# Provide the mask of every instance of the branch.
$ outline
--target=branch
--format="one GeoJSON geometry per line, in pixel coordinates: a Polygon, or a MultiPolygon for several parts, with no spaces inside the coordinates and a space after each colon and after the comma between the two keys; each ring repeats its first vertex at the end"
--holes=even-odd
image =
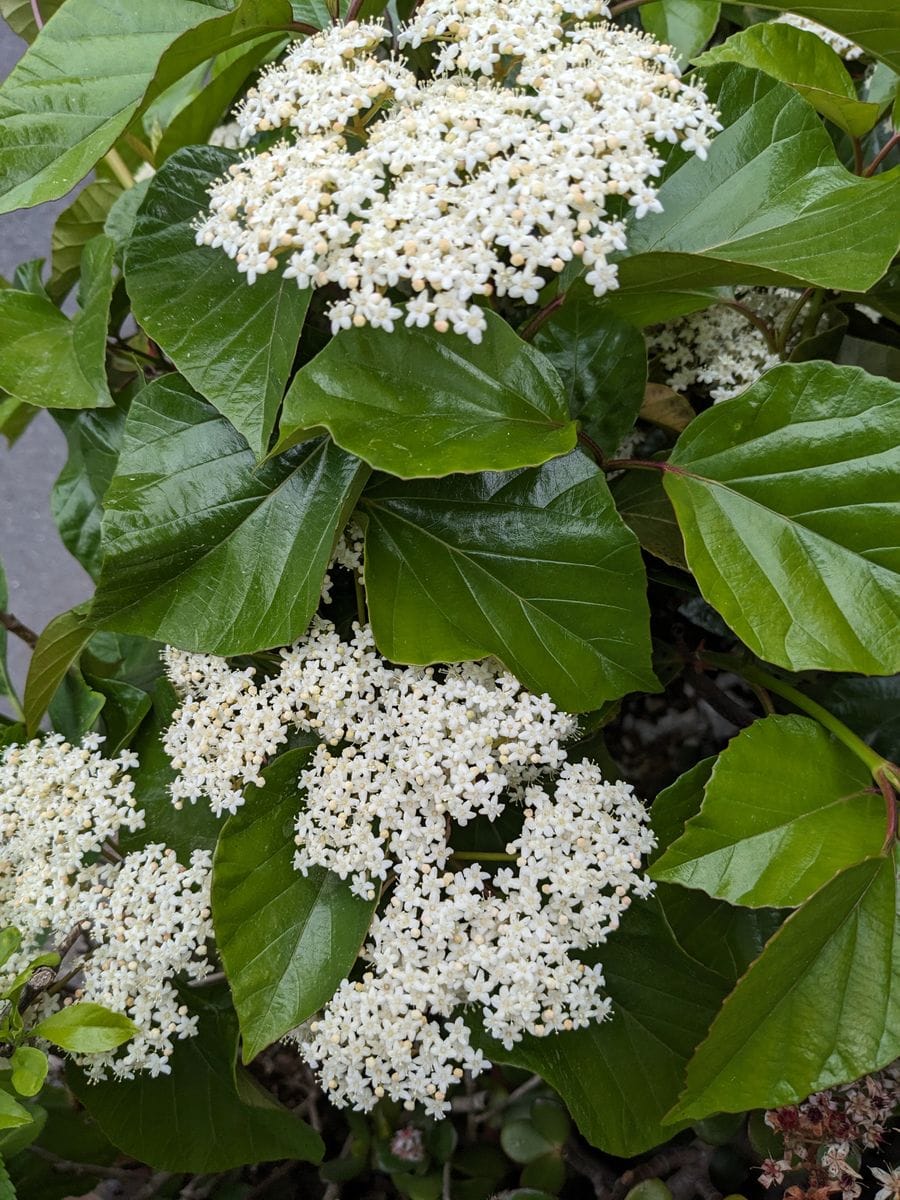
{"type": "Polygon", "coordinates": [[[520,337],[525,341],[530,341],[550,316],[562,306],[567,296],[567,292],[561,292],[547,304],[528,322],[520,333],[520,337]]]}
{"type": "Polygon", "coordinates": [[[49,1164],[53,1170],[61,1174],[70,1174],[77,1177],[89,1177],[133,1182],[137,1174],[137,1168],[131,1169],[88,1163],[75,1162],[65,1159],[42,1147],[33,1144],[27,1148],[32,1153],[49,1164]]]}
{"type": "Polygon", "coordinates": [[[13,634],[19,638],[33,649],[37,645],[38,639],[38,635],[32,630],[17,619],[13,614],[6,611],[0,610],[0,623],[5,627],[7,631],[13,634]]]}
{"type": "Polygon", "coordinates": [[[862,173],[864,177],[871,177],[888,156],[900,143],[900,133],[895,132],[882,149],[865,169],[862,173]]]}

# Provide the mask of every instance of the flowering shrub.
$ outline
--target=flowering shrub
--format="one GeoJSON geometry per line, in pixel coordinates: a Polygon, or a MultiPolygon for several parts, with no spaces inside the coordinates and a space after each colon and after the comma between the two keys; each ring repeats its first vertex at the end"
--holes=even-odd
{"type": "Polygon", "coordinates": [[[51,502],[62,541],[96,581],[93,597],[34,634],[0,594],[0,1196],[362,1197],[682,1200],[777,1190],[795,1200],[900,1198],[897,813],[898,587],[898,17],[893,2],[721,4],[706,0],[328,0],[0,0],[0,14],[32,45],[0,89],[0,211],[56,200],[92,173],[56,222],[50,265],[24,264],[0,291],[0,429],[12,445],[40,409],[50,409],[70,447],[51,502]],[[23,690],[5,667],[8,634],[34,650],[23,690]]]}

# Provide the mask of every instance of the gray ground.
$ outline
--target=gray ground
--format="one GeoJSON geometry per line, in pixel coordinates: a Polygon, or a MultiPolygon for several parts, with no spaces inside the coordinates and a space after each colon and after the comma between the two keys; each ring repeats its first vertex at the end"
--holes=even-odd
{"type": "MultiPolygon", "coordinates": [[[[62,546],[49,512],[49,491],[65,460],[65,442],[52,419],[42,412],[10,451],[0,438],[0,558],[6,572],[10,591],[9,608],[26,624],[39,632],[51,617],[77,603],[91,592],[90,578],[62,546]]],[[[0,217],[0,275],[9,279],[18,263],[35,257],[48,257],[50,233],[56,216],[67,204],[65,200],[0,217]]],[[[0,77],[4,79],[25,47],[0,19],[0,77]]],[[[23,681],[29,655],[26,647],[10,637],[10,662],[16,681],[23,681]]]]}

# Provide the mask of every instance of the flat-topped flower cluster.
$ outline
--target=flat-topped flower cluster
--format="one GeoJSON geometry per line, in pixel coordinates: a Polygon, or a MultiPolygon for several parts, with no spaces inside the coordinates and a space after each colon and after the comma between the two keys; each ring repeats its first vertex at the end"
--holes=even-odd
{"type": "Polygon", "coordinates": [[[607,783],[594,763],[568,761],[564,742],[575,734],[578,723],[544,696],[531,695],[497,662],[469,663],[440,669],[391,665],[379,657],[370,628],[355,626],[351,640],[343,640],[331,625],[318,619],[305,639],[282,654],[280,669],[263,681],[208,657],[167,650],[168,674],[184,696],[163,741],[179,773],[172,790],[178,803],[209,797],[218,812],[241,805],[244,785],[258,781],[261,765],[296,729],[321,739],[299,781],[295,866],[303,873],[324,866],[347,880],[362,900],[382,902],[362,951],[364,970],[343,983],[320,1016],[296,1033],[303,1052],[335,1102],[367,1110],[383,1095],[437,1114],[448,1108],[447,1091],[466,1071],[477,1073],[488,1065],[461,1014],[474,1007],[487,1033],[509,1047],[528,1033],[540,1035],[584,1026],[608,1013],[601,965],[582,955],[616,929],[633,893],[644,897],[651,889],[640,862],[653,844],[645,809],[625,783],[607,783]]]}
{"type": "Polygon", "coordinates": [[[677,143],[703,157],[719,121],[700,87],[683,83],[671,51],[645,34],[594,21],[609,14],[605,3],[591,0],[552,4],[534,0],[430,0],[398,35],[401,48],[434,48],[433,77],[422,83],[392,49],[387,26],[349,22],[300,42],[252,88],[236,115],[244,140],[279,129],[291,136],[243,158],[211,189],[209,211],[197,221],[197,243],[224,249],[251,283],[263,273],[281,271],[304,289],[337,285],[344,294],[329,307],[333,330],[369,325],[391,331],[396,321],[464,334],[477,344],[486,326],[483,309],[496,295],[535,304],[542,290],[574,257],[584,261],[587,281],[599,295],[616,286],[616,268],[608,256],[626,248],[625,221],[610,211],[610,200],[622,196],[638,217],[660,209],[655,182],[663,163],[658,146],[677,143]]]}
{"type": "MultiPolygon", "coordinates": [[[[138,762],[127,750],[115,758],[105,758],[98,752],[102,739],[92,734],[76,747],[57,735],[7,747],[0,758],[0,925],[17,927],[23,939],[22,949],[3,967],[10,979],[38,953],[72,943],[60,971],[76,973],[74,998],[93,1001],[132,1018],[140,1031],[117,1052],[79,1056],[90,1077],[132,1077],[136,1070],[167,1073],[175,1041],[196,1032],[196,1021],[180,1000],[174,981],[182,973],[199,980],[210,971],[205,945],[212,932],[209,907],[210,855],[195,850],[187,867],[179,863],[173,850],[154,843],[121,856],[115,845],[119,833],[142,829],[145,815],[134,805],[133,782],[127,772],[138,762]]],[[[63,994],[41,1002],[43,1010],[63,1002],[63,994]]]]}

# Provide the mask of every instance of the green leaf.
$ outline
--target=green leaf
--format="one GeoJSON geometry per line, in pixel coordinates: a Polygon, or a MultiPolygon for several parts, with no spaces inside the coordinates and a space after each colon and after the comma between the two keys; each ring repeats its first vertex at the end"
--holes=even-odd
{"type": "Polygon", "coordinates": [[[683,833],[687,821],[698,813],[702,803],[704,791],[716,762],[715,755],[703,759],[681,775],[669,786],[658,793],[652,804],[651,815],[652,827],[657,839],[657,845],[650,855],[649,863],[654,864],[683,833]]]}
{"type": "Polygon", "coordinates": [[[849,3],[843,0],[753,0],[755,7],[796,13],[824,25],[861,46],[871,55],[884,61],[900,72],[900,12],[893,0],[869,0],[865,3],[849,3]]]}
{"type": "Polygon", "coordinates": [[[711,38],[719,21],[721,6],[716,0],[657,0],[639,9],[643,27],[658,40],[674,47],[682,64],[693,57],[711,38]]]}
{"type": "Polygon", "coordinates": [[[34,735],[47,708],[70,666],[75,661],[90,638],[94,629],[83,604],[52,618],[41,634],[29,665],[24,698],[24,709],[29,736],[34,735]]]}
{"type": "MultiPolygon", "coordinates": [[[[6,697],[11,703],[17,717],[21,718],[22,714],[15,688],[10,677],[7,660],[8,636],[5,626],[0,625],[0,697],[6,697]]],[[[1,562],[0,565],[0,610],[6,610],[8,603],[8,588],[5,573],[1,562]]]]}
{"type": "Polygon", "coordinates": [[[528,1036],[510,1051],[487,1039],[477,1038],[493,1061],[506,1062],[539,1074],[560,1094],[583,1136],[594,1146],[614,1155],[631,1157],[667,1140],[676,1130],[662,1126],[662,1119],[682,1085],[685,1065],[719,1008],[728,988],[726,982],[685,954],[675,942],[655,899],[633,905],[600,954],[607,986],[614,1005],[611,1018],[581,1030],[540,1038],[528,1036]]]}
{"type": "Polygon", "coordinates": [[[895,933],[899,918],[895,859],[878,857],[848,869],[827,884],[785,922],[727,1000],[688,1069],[686,1090],[669,1116],[673,1122],[702,1117],[721,1111],[733,1112],[793,1104],[816,1092],[877,1070],[900,1056],[900,942],[895,933]]]}
{"type": "Polygon", "coordinates": [[[16,1190],[9,1175],[2,1157],[0,1157],[0,1200],[16,1200],[16,1190]]]}
{"type": "Polygon", "coordinates": [[[606,453],[613,454],[634,424],[643,401],[647,375],[647,356],[645,340],[636,328],[608,312],[581,279],[567,291],[565,302],[538,330],[532,342],[557,369],[565,388],[570,414],[606,453]]]}
{"type": "Polygon", "coordinates": [[[309,442],[259,467],[244,438],[179,377],[170,375],[153,382],[132,402],[116,472],[106,494],[103,533],[104,562],[91,614],[99,625],[122,632],[140,634],[192,650],[227,655],[290,643],[303,633],[317,605],[324,572],[365,479],[367,468],[325,439],[309,442]]]}
{"type": "Polygon", "coordinates": [[[803,685],[803,690],[810,694],[831,713],[857,733],[883,757],[893,762],[900,762],[900,676],[888,677],[846,677],[824,676],[817,682],[803,685]]]}
{"type": "MultiPolygon", "coordinates": [[[[24,40],[30,43],[34,40],[38,31],[34,16],[31,0],[0,0],[0,14],[15,33],[24,40]]],[[[45,24],[61,5],[64,0],[40,0],[40,10],[45,24]]]]}
{"type": "Polygon", "coordinates": [[[828,133],[810,105],[787,85],[743,66],[724,65],[704,71],[707,93],[720,109],[724,129],[714,137],[706,161],[674,153],[658,196],[664,210],[630,223],[628,256],[620,260],[616,305],[626,305],[633,294],[681,292],[718,285],[786,283],[865,291],[884,274],[897,250],[900,234],[893,216],[900,204],[900,169],[867,180],[853,176],[840,164],[828,133]]]}
{"type": "Polygon", "coordinates": [[[33,1047],[20,1045],[16,1047],[11,1056],[12,1073],[11,1078],[12,1086],[20,1095],[30,1097],[37,1095],[42,1088],[48,1072],[49,1065],[47,1055],[41,1050],[33,1047]]]}
{"type": "Polygon", "coordinates": [[[683,539],[677,523],[674,510],[658,473],[647,470],[629,470],[611,482],[611,491],[619,514],[636,536],[643,548],[670,565],[687,570],[683,539]]]}
{"type": "Polygon", "coordinates": [[[111,406],[112,400],[107,385],[105,367],[107,326],[114,281],[112,272],[114,247],[109,239],[99,236],[83,247],[79,311],[70,321],[45,297],[11,289],[0,290],[0,386],[19,400],[38,407],[78,409],[111,406]]]}
{"type": "Polygon", "coordinates": [[[73,202],[58,218],[53,230],[51,242],[51,274],[47,289],[51,299],[58,302],[66,296],[75,284],[80,273],[83,253],[86,246],[93,238],[103,234],[108,213],[116,199],[123,194],[120,184],[107,180],[99,180],[89,184],[77,196],[73,202]]]}
{"type": "Polygon", "coordinates": [[[194,67],[224,49],[262,34],[267,26],[282,25],[291,18],[288,0],[241,0],[231,12],[201,0],[154,0],[153,5],[124,6],[107,0],[66,0],[0,88],[0,120],[4,125],[0,154],[0,213],[62,196],[81,179],[125,130],[144,99],[152,98],[194,67]]]}
{"type": "Polygon", "coordinates": [[[192,1006],[200,1012],[199,1035],[177,1042],[171,1061],[171,1074],[150,1078],[145,1072],[131,1081],[87,1082],[82,1074],[71,1070],[69,1080],[75,1093],[105,1133],[122,1152],[158,1169],[179,1173],[203,1174],[224,1172],[243,1165],[281,1159],[320,1161],[325,1149],[319,1135],[278,1103],[235,1064],[237,1025],[232,1011],[192,998],[192,1006]]]}
{"type": "Polygon", "coordinates": [[[51,495],[51,510],[64,545],[94,579],[98,576],[101,562],[101,532],[102,498],[113,476],[125,427],[125,406],[120,403],[111,409],[68,412],[56,411],[54,416],[67,440],[68,459],[53,487],[51,495]]]}
{"type": "Polygon", "coordinates": [[[138,211],[149,189],[152,179],[148,178],[138,182],[131,188],[121,193],[109,211],[104,227],[105,234],[113,240],[116,248],[117,260],[121,260],[122,253],[132,234],[138,211]]]}
{"type": "Polygon", "coordinates": [[[31,1123],[31,1115],[27,1108],[15,1101],[10,1094],[0,1088],[0,1129],[11,1129],[31,1123]]]}
{"type": "Polygon", "coordinates": [[[17,952],[21,945],[22,940],[20,932],[14,927],[8,926],[0,929],[0,967],[4,966],[11,956],[17,952]]]}
{"type": "Polygon", "coordinates": [[[207,188],[239,158],[238,152],[206,146],[185,148],[168,159],[151,182],[127,247],[125,266],[127,284],[136,319],[196,389],[243,434],[258,457],[265,453],[292,366],[310,295],[277,271],[262,276],[251,287],[222,250],[196,244],[192,223],[208,203],[207,188]]]}
{"type": "Polygon", "coordinates": [[[645,577],[636,540],[617,515],[602,473],[579,451],[534,470],[408,483],[384,479],[364,494],[361,506],[367,517],[365,577],[373,631],[380,650],[390,660],[409,663],[456,662],[495,654],[532,692],[547,692],[568,711],[587,711],[633,690],[656,690],[651,667],[645,577]]]}
{"type": "Polygon", "coordinates": [[[705,66],[728,62],[758,69],[792,86],[819,112],[850,135],[860,137],[872,129],[880,116],[880,105],[859,100],[852,78],[837,53],[813,32],[776,22],[766,22],[754,25],[734,35],[722,44],[712,48],[695,60],[696,65],[705,66]]]}
{"type": "Polygon", "coordinates": [[[68,669],[49,705],[48,713],[50,726],[69,741],[79,743],[87,733],[95,729],[106,702],[106,697],[92,688],[85,679],[79,666],[73,665],[68,669]]]}
{"type": "Polygon", "coordinates": [[[487,311],[488,327],[479,346],[460,335],[398,326],[392,333],[367,327],[342,331],[298,373],[287,394],[281,426],[280,447],[291,445],[314,430],[328,429],[337,443],[379,469],[407,478],[537,465],[574,448],[577,428],[568,418],[560,379],[545,357],[520,339],[502,319],[487,311]]]}
{"type": "Polygon", "coordinates": [[[678,516],[688,562],[706,599],[758,657],[793,670],[816,668],[884,675],[900,671],[898,557],[885,535],[900,508],[890,464],[900,435],[900,386],[853,368],[816,362],[775,367],[743,394],[701,414],[681,436],[670,459],[664,484],[678,516]]]}
{"type": "Polygon", "coordinates": [[[130,1019],[99,1004],[86,1001],[80,1001],[63,1008],[43,1019],[29,1031],[31,1036],[42,1038],[70,1052],[82,1054],[104,1053],[115,1049],[129,1040],[138,1032],[138,1027],[130,1019]]]}
{"type": "Polygon", "coordinates": [[[713,896],[747,906],[795,907],[841,870],[879,852],[885,834],[882,797],[873,795],[871,774],[865,765],[816,721],[797,715],[772,715],[741,731],[718,757],[706,786],[702,808],[687,821],[683,834],[652,868],[653,878],[704,890],[713,896]]]}
{"type": "Polygon", "coordinates": [[[246,1063],[324,1006],[353,967],[375,909],[375,901],[369,903],[352,894],[349,883],[322,867],[312,868],[305,877],[294,868],[294,823],[303,798],[297,782],[310,754],[305,750],[293,750],[279,756],[264,772],[264,788],[248,788],[243,806],[224,825],[215,854],[212,901],[216,939],[239,1018],[243,1042],[243,1058],[246,1063]]]}

